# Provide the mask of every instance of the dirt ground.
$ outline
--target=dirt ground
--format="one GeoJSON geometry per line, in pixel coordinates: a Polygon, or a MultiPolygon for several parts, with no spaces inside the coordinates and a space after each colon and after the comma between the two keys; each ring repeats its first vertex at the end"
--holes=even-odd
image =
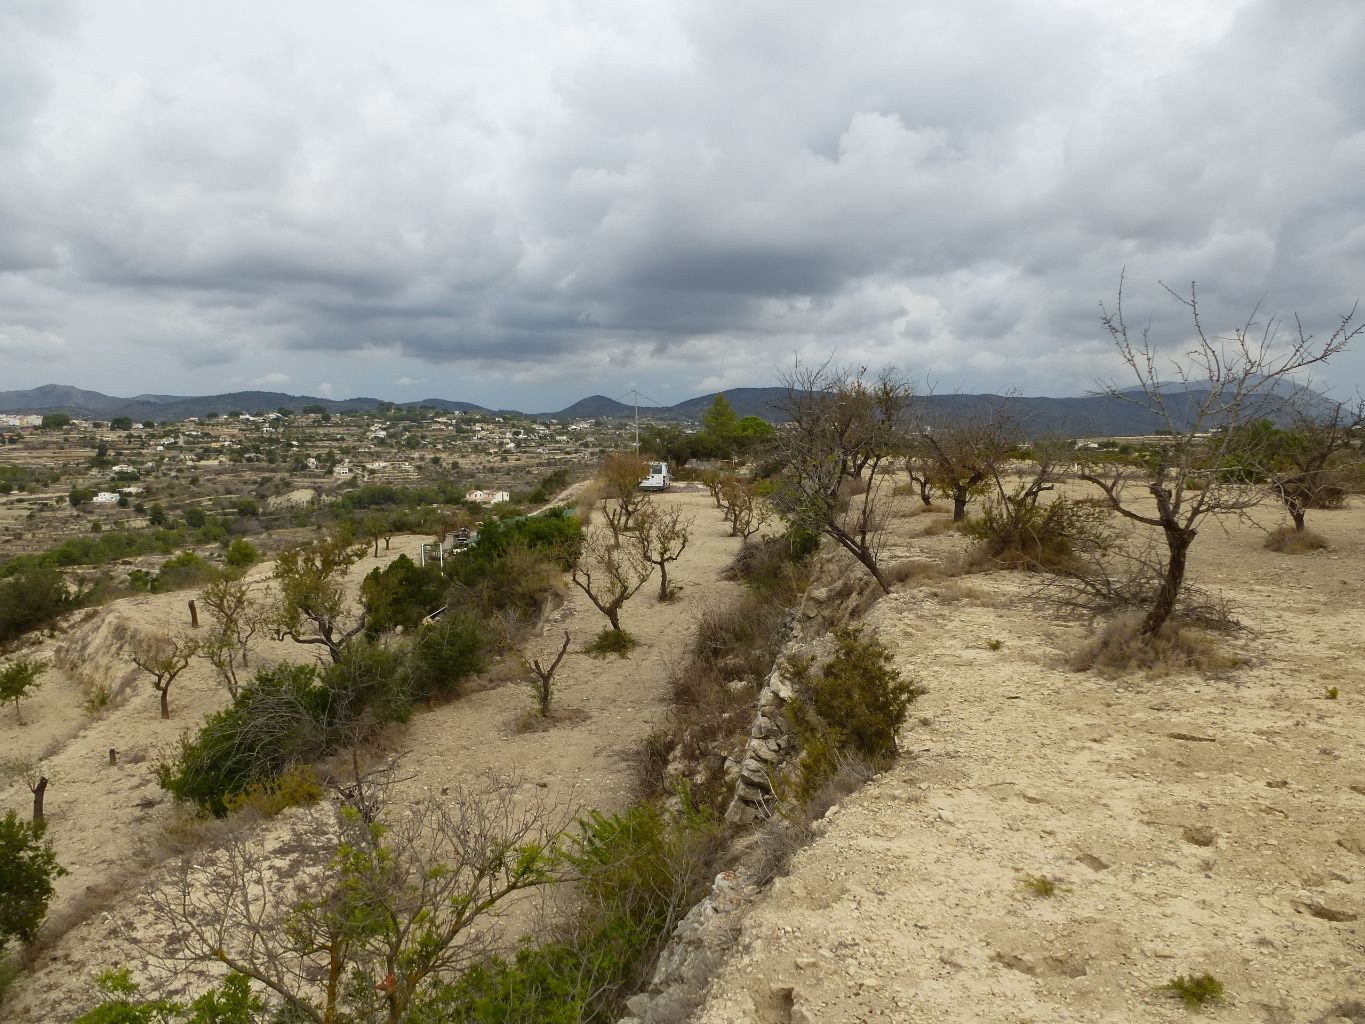
{"type": "MultiPolygon", "coordinates": [[[[66,1022],[94,1002],[93,977],[103,968],[124,964],[141,973],[137,943],[155,940],[140,906],[140,891],[160,878],[164,835],[179,815],[154,778],[155,755],[227,700],[206,663],[197,663],[173,684],[170,721],[159,720],[156,692],[131,669],[126,646],[139,630],[169,630],[187,623],[186,601],[193,591],[127,599],[79,616],[69,632],[28,652],[54,664],[36,698],[23,704],[21,726],[11,708],[0,711],[0,750],[39,761],[52,782],[46,799],[50,830],[59,861],[71,873],[59,881],[41,954],[12,988],[0,1016],[8,1024],[66,1022]],[[127,684],[123,693],[97,718],[82,710],[83,683],[127,684]],[[119,750],[119,765],[109,767],[108,749],[119,750]]],[[[693,540],[668,575],[681,592],[672,603],[659,603],[656,582],[648,583],[623,609],[623,625],[643,642],[629,657],[597,659],[581,651],[607,620],[572,586],[526,653],[553,657],[567,628],[574,640],[556,679],[559,720],[548,732],[519,732],[518,723],[532,703],[531,690],[517,673],[500,672],[501,683],[416,716],[395,738],[408,791],[440,794],[441,787],[476,782],[491,771],[517,775],[523,787],[553,801],[611,810],[623,806],[631,797],[632,769],[626,755],[665,715],[667,669],[690,638],[696,619],[739,587],[718,577],[739,546],[704,491],[680,486],[658,500],[682,506],[698,518],[693,540]]],[[[353,569],[353,581],[402,552],[415,557],[423,537],[398,537],[378,560],[368,555],[353,569]]],[[[307,660],[312,649],[267,640],[254,645],[255,664],[273,660],[307,660]]],[[[31,797],[21,780],[0,778],[0,810],[27,810],[31,797]]],[[[305,814],[289,812],[259,827],[284,833],[306,820],[305,814]]],[[[251,577],[267,588],[270,566],[255,569],[251,577]]]]}
{"type": "MultiPolygon", "coordinates": [[[[744,915],[740,935],[695,1020],[705,1024],[842,1024],[846,1022],[1172,1022],[1190,1019],[1190,1010],[1159,988],[1178,976],[1210,973],[1225,985],[1226,1000],[1202,1013],[1208,1020],[1282,1024],[1365,1019],[1365,507],[1310,514],[1310,526],[1331,541],[1330,550],[1292,557],[1264,550],[1253,526],[1205,527],[1192,550],[1191,578],[1227,597],[1246,630],[1219,641],[1244,664],[1219,676],[1109,677],[1067,669],[1066,659],[1087,637],[1085,626],[1058,618],[1022,574],[997,572],[934,584],[905,584],[873,606],[867,622],[893,650],[899,668],[929,687],[913,708],[898,764],[818,822],[819,837],[744,915]]],[[[904,520],[894,554],[933,559],[963,545],[957,536],[913,537],[932,516],[904,520]]]]}

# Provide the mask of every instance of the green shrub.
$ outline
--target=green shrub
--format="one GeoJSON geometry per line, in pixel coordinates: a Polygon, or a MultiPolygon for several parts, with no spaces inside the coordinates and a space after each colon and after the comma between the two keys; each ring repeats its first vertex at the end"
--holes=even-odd
{"type": "Polygon", "coordinates": [[[75,602],[61,574],[54,569],[33,564],[7,579],[0,579],[0,645],[29,631],[49,624],[58,617],[75,606],[75,602]]]}
{"type": "Polygon", "coordinates": [[[44,820],[24,822],[11,810],[0,821],[0,953],[15,938],[28,943],[33,939],[41,925],[54,892],[53,880],[67,873],[56,861],[50,842],[44,840],[46,825],[44,820]]]}
{"type": "Polygon", "coordinates": [[[1211,974],[1206,972],[1200,975],[1179,976],[1159,987],[1159,991],[1163,991],[1181,1000],[1190,1009],[1199,1010],[1209,1004],[1223,1001],[1225,993],[1224,985],[1211,974]]]}
{"type": "Polygon", "coordinates": [[[796,769],[795,794],[804,805],[836,773],[841,757],[859,758],[878,768],[885,766],[898,752],[897,733],[907,717],[909,706],[921,691],[914,684],[903,680],[892,664],[890,653],[875,639],[863,639],[860,630],[842,628],[835,631],[836,653],[813,678],[807,667],[796,673],[797,696],[787,704],[787,715],[803,752],[796,769]]]}
{"type": "Polygon", "coordinates": [[[529,546],[521,540],[510,542],[500,550],[484,549],[481,541],[477,547],[446,560],[446,575],[453,582],[445,600],[447,604],[473,608],[489,616],[510,610],[523,620],[534,619],[549,598],[563,588],[563,569],[553,551],[529,546]]]}
{"type": "Polygon", "coordinates": [[[220,573],[212,564],[192,552],[186,551],[167,560],[160,568],[153,589],[158,592],[170,591],[200,586],[216,577],[220,573]]]}
{"type": "Polygon", "coordinates": [[[977,560],[1012,568],[1039,569],[1075,569],[1089,553],[1103,550],[1109,543],[1109,511],[1096,503],[1062,498],[1046,503],[1032,501],[1019,492],[983,502],[980,516],[967,520],[963,525],[963,532],[978,541],[977,560]]]}
{"type": "Polygon", "coordinates": [[[104,998],[101,1003],[75,1020],[72,1024],[167,1024],[174,1020],[183,1020],[187,1024],[254,1024],[262,1019],[265,1004],[251,992],[249,979],[235,972],[227,975],[216,988],[204,992],[187,1006],[166,998],[144,998],[138,985],[132,981],[127,967],[103,971],[97,978],[97,988],[104,998]]]}
{"type": "Polygon", "coordinates": [[[600,657],[612,655],[623,657],[639,645],[638,640],[630,633],[622,629],[616,629],[608,627],[600,632],[596,638],[584,648],[586,653],[600,657]]]}
{"type": "Polygon", "coordinates": [[[259,560],[261,556],[259,550],[248,541],[243,538],[236,538],[229,544],[224,557],[225,564],[234,569],[245,569],[259,560]]]}
{"type": "Polygon", "coordinates": [[[413,699],[426,699],[457,696],[461,693],[463,680],[483,670],[489,642],[484,625],[478,617],[467,613],[448,612],[436,621],[421,627],[415,637],[407,659],[408,678],[413,699]]]}
{"type": "Polygon", "coordinates": [[[308,765],[293,765],[274,778],[264,782],[252,782],[242,791],[226,798],[224,802],[228,813],[234,813],[244,809],[250,810],[264,817],[272,817],[289,807],[313,804],[322,796],[322,790],[315,771],[308,765]]]}
{"type": "Polygon", "coordinates": [[[373,637],[399,626],[415,627],[430,613],[442,605],[448,584],[438,565],[417,566],[407,555],[400,555],[385,567],[373,569],[362,581],[361,592],[369,612],[366,621],[366,630],[373,637]]]}
{"type": "Polygon", "coordinates": [[[526,945],[512,958],[493,957],[440,991],[417,1019],[425,1021],[477,1021],[481,1024],[604,1024],[621,1018],[625,998],[645,985],[659,951],[681,916],[707,892],[721,847],[722,830],[718,818],[683,801],[681,810],[672,814],[653,804],[638,804],[619,814],[591,813],[580,822],[580,831],[565,856],[581,879],[578,917],[562,936],[536,946],[526,945]]]}
{"type": "Polygon", "coordinates": [[[320,682],[314,665],[282,665],[259,671],[250,684],[241,691],[230,706],[208,717],[195,737],[182,736],[176,756],[157,765],[159,784],[177,798],[220,817],[228,812],[226,800],[245,791],[252,783],[268,783],[296,764],[310,763],[327,752],[333,692],[320,682]]]}

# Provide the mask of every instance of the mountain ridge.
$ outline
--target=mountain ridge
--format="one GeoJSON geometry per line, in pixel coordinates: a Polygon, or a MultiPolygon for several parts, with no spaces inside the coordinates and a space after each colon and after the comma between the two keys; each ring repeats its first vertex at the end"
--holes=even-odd
{"type": "MultiPolygon", "coordinates": [[[[50,384],[31,389],[0,392],[0,413],[38,414],[63,413],[78,418],[105,420],[126,415],[136,420],[174,421],[238,411],[254,414],[316,405],[330,412],[373,411],[383,406],[432,408],[542,419],[634,419],[635,407],[602,395],[591,395],[555,412],[525,413],[515,410],[495,410],[472,403],[440,398],[394,404],[366,396],[341,400],[268,391],[242,391],[208,396],[140,395],[125,399],[71,386],[50,384]]],[[[1024,424],[1028,436],[1133,436],[1150,434],[1166,424],[1132,396],[1094,395],[1075,397],[1028,397],[985,394],[930,394],[920,398],[929,425],[990,414],[1000,407],[1024,424]]],[[[788,392],[782,387],[749,387],[702,395],[668,406],[640,406],[639,416],[650,421],[697,422],[718,394],[724,394],[738,417],[754,415],[777,423],[786,420],[780,408],[788,392]]],[[[1195,403],[1198,393],[1187,388],[1186,402],[1195,403]]]]}

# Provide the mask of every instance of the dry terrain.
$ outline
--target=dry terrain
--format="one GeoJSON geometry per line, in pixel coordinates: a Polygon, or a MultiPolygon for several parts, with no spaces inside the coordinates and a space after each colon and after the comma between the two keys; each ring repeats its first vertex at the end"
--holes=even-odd
{"type": "MultiPolygon", "coordinates": [[[[1191,1012],[1159,987],[1179,976],[1212,973],[1227,989],[1224,1002],[1204,1009],[1207,1020],[1291,1024],[1365,1019],[1365,508],[1310,515],[1330,549],[1292,557],[1263,550],[1257,526],[1205,527],[1192,552],[1191,578],[1225,596],[1245,628],[1216,641],[1238,664],[1218,675],[1110,676],[1070,669],[1068,659],[1089,637],[1086,625],[1060,617],[1025,574],[997,572],[947,579],[914,577],[871,606],[865,621],[892,650],[898,667],[927,686],[905,730],[899,763],[817,823],[817,837],[767,891],[751,894],[734,917],[736,935],[694,1020],[706,1024],[893,1021],[1138,1022],[1188,1020],[1191,1012]]],[[[82,680],[119,683],[129,668],[120,646],[134,630],[164,628],[184,619],[184,593],[131,599],[80,616],[65,635],[40,647],[58,665],[18,726],[10,709],[0,713],[0,744],[42,759],[54,781],[48,800],[59,857],[73,872],[61,882],[50,941],[3,1011],[6,1022],[64,1022],[89,1003],[94,970],[120,961],[141,969],[135,942],[156,939],[140,910],[139,889],[157,878],[156,849],[176,814],[151,777],[150,755],[225,699],[202,667],[172,690],[173,720],[160,723],[153,691],[141,680],[95,721],[79,710],[82,680]],[[108,747],[122,751],[119,767],[108,767],[108,747]]],[[[420,715],[397,737],[413,789],[437,793],[492,768],[518,772],[528,793],[613,808],[629,798],[630,773],[621,756],[666,714],[666,669],[700,613],[738,586],[716,578],[736,548],[704,492],[669,496],[698,512],[700,537],[675,570],[682,600],[661,606],[648,586],[625,608],[625,624],[647,644],[619,662],[571,653],[560,675],[562,720],[548,734],[516,730],[530,694],[512,678],[420,715]]],[[[924,531],[945,518],[936,512],[897,520],[891,556],[949,563],[966,544],[958,534],[924,531]]],[[[575,590],[545,624],[534,653],[547,653],[569,628],[578,648],[606,621],[575,590]]],[[[289,811],[265,827],[286,838],[307,816],[289,811]]],[[[28,792],[17,782],[0,794],[0,808],[27,806],[28,792]]],[[[265,643],[260,658],[301,657],[297,647],[265,643]]],[[[416,548],[416,537],[397,541],[385,557],[416,548]]]]}
{"type": "MultiPolygon", "coordinates": [[[[1192,576],[1227,597],[1247,630],[1219,641],[1244,664],[1216,677],[1112,678],[1069,670],[1065,660],[1086,639],[1085,627],[1059,619],[1021,574],[995,573],[903,588],[874,605],[867,622],[892,647],[899,667],[929,687],[912,711],[899,763],[818,823],[819,839],[795,857],[790,871],[743,913],[739,938],[696,1019],[704,1024],[815,1022],[1146,1022],[1187,1020],[1192,1012],[1158,987],[1181,975],[1210,973],[1226,986],[1225,1001],[1202,1014],[1210,1021],[1288,1023],[1365,1019],[1365,508],[1310,515],[1332,549],[1294,557],[1262,551],[1258,529],[1207,525],[1193,548],[1192,576]]],[[[900,553],[933,558],[963,544],[953,535],[902,540],[900,553]]]]}
{"type": "MultiPolygon", "coordinates": [[[[190,591],[122,600],[81,614],[63,635],[31,651],[54,663],[38,696],[23,705],[23,726],[16,722],[12,707],[0,713],[0,747],[38,758],[52,781],[47,801],[51,837],[68,876],[60,880],[47,931],[51,937],[29,972],[14,985],[2,1014],[6,1023],[66,1022],[92,1003],[94,975],[102,968],[124,964],[143,974],[138,943],[154,947],[160,939],[141,905],[140,890],[160,879],[163,838],[180,817],[153,777],[154,754],[227,700],[205,663],[195,664],[171,690],[172,720],[159,721],[156,694],[132,669],[125,646],[136,632],[170,629],[186,622],[190,591]],[[101,681],[127,687],[111,708],[94,720],[81,710],[83,685],[101,681]],[[119,749],[119,765],[109,767],[108,749],[119,749]]],[[[659,604],[656,584],[647,584],[623,609],[623,624],[643,642],[626,658],[596,659],[580,650],[607,622],[575,588],[551,615],[527,653],[552,656],[568,629],[574,643],[556,679],[559,720],[548,732],[519,732],[518,723],[532,703],[530,690],[516,673],[496,670],[488,688],[416,716],[394,739],[410,795],[481,780],[491,771],[516,774],[527,795],[616,810],[630,800],[632,770],[625,756],[665,715],[667,667],[691,635],[696,618],[740,585],[717,578],[738,547],[705,492],[682,487],[660,499],[697,512],[695,539],[669,573],[681,592],[676,602],[659,604]]],[[[399,537],[379,559],[367,556],[353,570],[354,579],[403,552],[414,556],[423,537],[399,537]]],[[[308,814],[292,810],[263,825],[273,843],[285,844],[293,828],[307,827],[308,814]]],[[[265,641],[255,646],[257,660],[309,658],[311,649],[265,641]]],[[[21,781],[13,780],[0,793],[0,809],[26,810],[30,796],[21,781]]],[[[269,565],[252,571],[262,587],[269,586],[269,565]]]]}

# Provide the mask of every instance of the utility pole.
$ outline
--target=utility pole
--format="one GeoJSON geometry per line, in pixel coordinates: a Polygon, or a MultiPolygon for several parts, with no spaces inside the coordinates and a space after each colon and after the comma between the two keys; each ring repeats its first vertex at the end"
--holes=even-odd
{"type": "Polygon", "coordinates": [[[635,454],[638,460],[640,451],[639,432],[639,413],[638,400],[639,396],[638,389],[632,388],[632,394],[634,401],[634,431],[635,435],[634,448],[635,454]]]}

